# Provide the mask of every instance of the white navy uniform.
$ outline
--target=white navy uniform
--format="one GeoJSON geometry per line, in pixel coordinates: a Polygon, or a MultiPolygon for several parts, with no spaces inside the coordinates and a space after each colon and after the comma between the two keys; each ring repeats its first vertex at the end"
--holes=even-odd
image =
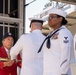
{"type": "Polygon", "coordinates": [[[42,49],[44,52],[44,75],[59,75],[66,74],[71,75],[70,72],[70,53],[72,49],[72,37],[73,39],[72,35],[68,29],[64,26],[62,26],[59,31],[54,34],[50,39],[51,45],[50,49],[49,50],[46,46],[46,41],[42,49]]]}
{"type": "Polygon", "coordinates": [[[43,52],[37,53],[40,46],[45,38],[45,37],[41,32],[40,30],[33,30],[35,31],[31,31],[33,32],[25,35],[22,35],[15,45],[11,50],[11,54],[10,52],[11,56],[11,59],[15,59],[18,53],[22,50],[22,63],[21,74],[19,75],[43,75],[43,52]]]}
{"type": "Polygon", "coordinates": [[[76,33],[74,36],[74,41],[73,39],[74,45],[74,50],[75,60],[76,58],[76,33]]]}

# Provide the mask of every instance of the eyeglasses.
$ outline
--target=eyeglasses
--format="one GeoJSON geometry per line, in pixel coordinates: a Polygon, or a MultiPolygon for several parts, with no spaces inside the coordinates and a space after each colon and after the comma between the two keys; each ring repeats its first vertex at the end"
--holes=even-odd
{"type": "Polygon", "coordinates": [[[56,16],[50,16],[49,15],[48,20],[50,20],[54,18],[59,18],[56,16]]]}

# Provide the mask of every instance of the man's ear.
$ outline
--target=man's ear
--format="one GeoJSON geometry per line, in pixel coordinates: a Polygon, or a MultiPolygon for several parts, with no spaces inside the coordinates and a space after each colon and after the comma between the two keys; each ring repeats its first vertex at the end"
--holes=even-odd
{"type": "Polygon", "coordinates": [[[4,41],[5,40],[2,40],[2,45],[4,41]]]}
{"type": "Polygon", "coordinates": [[[5,40],[4,38],[2,41],[2,44],[5,40]]]}
{"type": "Polygon", "coordinates": [[[43,26],[41,24],[41,29],[43,29],[43,26]]]}

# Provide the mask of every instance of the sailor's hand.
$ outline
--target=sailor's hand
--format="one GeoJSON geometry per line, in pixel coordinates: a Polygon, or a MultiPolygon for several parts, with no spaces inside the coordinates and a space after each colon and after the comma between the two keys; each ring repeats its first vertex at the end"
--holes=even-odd
{"type": "Polygon", "coordinates": [[[6,62],[4,62],[4,67],[9,67],[13,65],[14,61],[15,60],[10,60],[6,62]]]}

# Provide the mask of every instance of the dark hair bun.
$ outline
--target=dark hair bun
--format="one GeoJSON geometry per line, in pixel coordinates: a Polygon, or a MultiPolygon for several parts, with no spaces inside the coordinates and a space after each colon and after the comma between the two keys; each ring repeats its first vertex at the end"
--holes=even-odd
{"type": "Polygon", "coordinates": [[[66,25],[68,22],[63,16],[62,25],[66,25]]]}

